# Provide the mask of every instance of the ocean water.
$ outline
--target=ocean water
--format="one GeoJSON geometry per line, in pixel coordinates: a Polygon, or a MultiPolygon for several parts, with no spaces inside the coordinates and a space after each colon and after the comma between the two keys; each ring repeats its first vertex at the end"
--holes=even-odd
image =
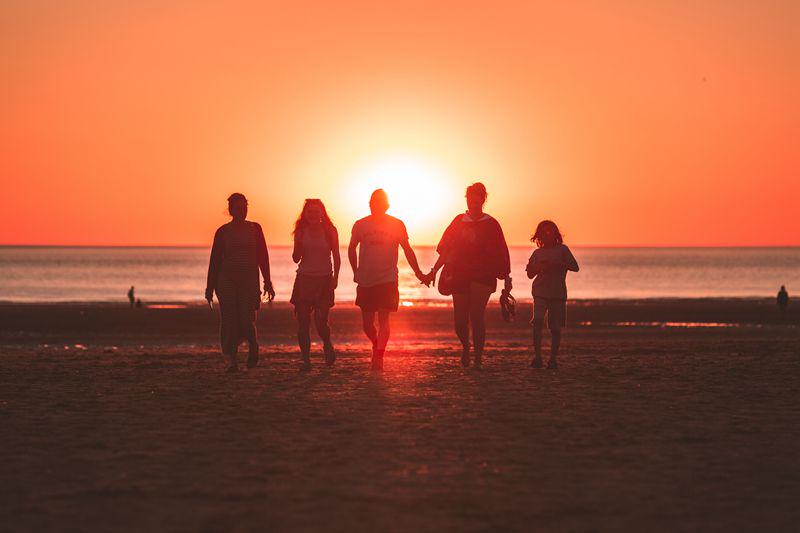
{"type": "MultiPolygon", "coordinates": [[[[580,273],[568,273],[569,298],[588,299],[620,298],[627,299],[678,297],[773,297],[781,284],[785,284],[790,294],[800,292],[800,247],[786,248],[586,248],[576,247],[572,250],[581,267],[580,273]]],[[[0,247],[0,301],[15,302],[112,301],[127,302],[127,289],[134,284],[137,295],[145,302],[197,302],[203,299],[209,250],[205,248],[10,247],[0,247]]],[[[270,246],[272,276],[278,301],[289,301],[296,267],[291,260],[291,248],[284,246],[270,246]]],[[[425,288],[418,283],[405,262],[401,259],[400,286],[402,301],[444,300],[437,290],[425,288]]],[[[523,270],[532,249],[528,247],[512,247],[511,252],[515,296],[519,299],[530,299],[530,283],[523,270]]],[[[356,294],[345,250],[341,250],[343,263],[336,301],[352,302],[356,294]]],[[[419,247],[416,252],[423,270],[430,269],[437,255],[431,247],[419,247]]]]}

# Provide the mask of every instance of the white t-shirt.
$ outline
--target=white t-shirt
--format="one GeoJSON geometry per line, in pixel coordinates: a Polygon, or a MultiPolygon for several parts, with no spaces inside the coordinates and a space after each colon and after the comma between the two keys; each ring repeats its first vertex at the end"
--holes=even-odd
{"type": "Polygon", "coordinates": [[[352,229],[351,244],[355,243],[359,244],[358,257],[358,267],[355,278],[359,286],[368,287],[398,281],[398,245],[408,239],[406,228],[402,221],[389,215],[371,215],[356,221],[352,229]]]}

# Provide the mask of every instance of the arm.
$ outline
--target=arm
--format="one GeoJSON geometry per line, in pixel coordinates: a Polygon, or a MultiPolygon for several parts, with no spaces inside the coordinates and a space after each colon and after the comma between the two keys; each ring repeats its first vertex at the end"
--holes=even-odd
{"type": "Polygon", "coordinates": [[[532,279],[536,277],[536,275],[541,271],[540,264],[536,260],[536,256],[535,251],[531,256],[526,266],[526,272],[528,279],[532,279]]]}
{"type": "Polygon", "coordinates": [[[575,272],[579,272],[579,266],[575,258],[568,247],[564,246],[565,254],[565,267],[569,270],[575,272]]]}
{"type": "Polygon", "coordinates": [[[402,240],[399,245],[402,247],[404,254],[408,262],[415,274],[418,279],[423,283],[427,282],[428,278],[420,269],[416,256],[407,239],[402,240]]]}
{"type": "Polygon", "coordinates": [[[497,222],[497,226],[500,250],[498,279],[504,279],[504,291],[509,292],[511,291],[513,287],[510,275],[511,270],[510,265],[510,254],[502,229],[497,222]]]}
{"type": "Polygon", "coordinates": [[[358,262],[357,247],[359,243],[359,237],[356,231],[356,226],[355,224],[351,233],[351,237],[350,242],[348,246],[348,257],[353,273],[353,282],[358,283],[357,275],[358,269],[358,262]]]}
{"type": "Polygon", "coordinates": [[[302,235],[300,230],[295,232],[294,239],[292,257],[293,262],[297,264],[301,261],[302,257],[302,235]]]}
{"type": "Polygon", "coordinates": [[[428,279],[431,283],[435,282],[436,273],[445,265],[453,245],[456,224],[461,217],[461,215],[459,215],[449,224],[442,236],[436,248],[439,255],[435,263],[428,274],[428,279]]]}
{"type": "Polygon", "coordinates": [[[205,299],[210,302],[213,298],[213,294],[215,289],[219,270],[223,259],[223,253],[224,247],[223,243],[222,228],[219,228],[215,234],[209,261],[209,264],[207,278],[207,283],[205,291],[205,299]]]}
{"type": "Polygon", "coordinates": [[[268,301],[272,301],[275,296],[275,292],[271,280],[268,249],[267,248],[263,231],[260,225],[257,226],[258,265],[264,280],[264,292],[268,297],[268,301]]]}
{"type": "Polygon", "coordinates": [[[338,287],[338,281],[341,264],[341,257],[339,245],[338,231],[334,228],[332,237],[331,250],[333,262],[333,270],[334,268],[332,284],[334,289],[338,287]]]}
{"type": "Polygon", "coordinates": [[[440,254],[431,270],[431,273],[434,274],[438,272],[444,265],[446,261],[444,254],[440,254]]]}

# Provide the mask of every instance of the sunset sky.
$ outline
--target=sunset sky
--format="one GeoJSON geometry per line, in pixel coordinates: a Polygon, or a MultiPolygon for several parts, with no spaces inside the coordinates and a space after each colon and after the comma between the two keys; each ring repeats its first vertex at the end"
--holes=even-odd
{"type": "Polygon", "coordinates": [[[395,204],[391,212],[406,219],[413,243],[433,243],[462,206],[465,185],[480,179],[490,191],[487,210],[501,222],[510,243],[523,244],[540,218],[552,218],[562,227],[568,243],[579,245],[800,245],[800,2],[759,0],[587,2],[344,2],[78,1],[6,0],[0,4],[0,174],[0,244],[209,245],[214,229],[225,221],[225,197],[238,190],[251,200],[251,218],[262,223],[270,243],[286,243],[304,197],[318,197],[325,201],[346,243],[353,220],[366,214],[369,191],[384,186],[395,204]]]}

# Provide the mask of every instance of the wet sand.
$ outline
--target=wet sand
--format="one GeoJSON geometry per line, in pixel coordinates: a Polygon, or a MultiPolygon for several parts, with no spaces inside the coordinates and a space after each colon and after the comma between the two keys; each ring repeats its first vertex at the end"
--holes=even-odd
{"type": "Polygon", "coordinates": [[[318,343],[312,372],[298,373],[291,309],[278,304],[260,313],[263,361],[256,370],[228,376],[216,348],[216,315],[199,306],[182,309],[133,309],[112,305],[0,305],[0,524],[9,530],[335,530],[700,530],[794,530],[800,515],[796,502],[800,496],[800,313],[781,318],[770,301],[664,301],[572,303],[559,371],[529,369],[528,307],[522,306],[516,324],[503,324],[495,307],[489,310],[489,347],[482,372],[459,367],[448,308],[404,308],[395,316],[393,338],[383,375],[371,374],[355,308],[340,305],[332,313],[340,357],[334,369],[323,366],[318,343]],[[715,327],[683,327],[678,323],[708,323],[715,327]]]}

